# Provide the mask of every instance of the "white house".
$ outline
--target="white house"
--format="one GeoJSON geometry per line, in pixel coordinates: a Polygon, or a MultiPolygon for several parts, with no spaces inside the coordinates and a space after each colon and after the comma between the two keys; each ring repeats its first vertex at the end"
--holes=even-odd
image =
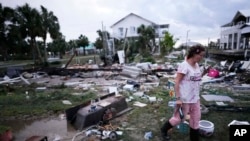
{"type": "Polygon", "coordinates": [[[248,10],[242,10],[238,11],[230,22],[222,26],[221,27],[220,47],[222,49],[234,49],[238,50],[243,49],[250,49],[250,9],[248,10]]]}
{"type": "Polygon", "coordinates": [[[137,30],[137,28],[141,26],[143,24],[146,26],[151,26],[155,28],[156,34],[157,35],[161,37],[163,37],[164,33],[165,30],[169,28],[169,24],[164,24],[160,25],[153,22],[144,18],[133,13],[131,13],[129,14],[112,25],[111,27],[113,34],[112,32],[112,37],[119,39],[122,39],[126,37],[138,37],[137,30]]]}

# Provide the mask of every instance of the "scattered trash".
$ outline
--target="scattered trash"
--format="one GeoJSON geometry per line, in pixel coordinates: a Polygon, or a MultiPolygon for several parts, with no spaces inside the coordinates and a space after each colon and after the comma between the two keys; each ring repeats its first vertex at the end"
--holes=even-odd
{"type": "Polygon", "coordinates": [[[20,78],[28,85],[32,84],[31,83],[21,75],[20,74],[20,78]]]}
{"type": "Polygon", "coordinates": [[[36,90],[39,91],[43,91],[47,89],[46,87],[37,87],[36,90]]]}
{"type": "Polygon", "coordinates": [[[224,103],[224,102],[216,102],[216,105],[221,106],[226,106],[229,105],[224,103]]]}
{"type": "Polygon", "coordinates": [[[129,84],[125,84],[127,85],[124,85],[123,89],[125,90],[132,91],[134,90],[134,85],[129,84]]]}
{"type": "Polygon", "coordinates": [[[60,114],[59,117],[62,121],[63,120],[66,118],[66,115],[64,114],[60,114]]]}
{"type": "Polygon", "coordinates": [[[144,136],[145,139],[148,140],[152,139],[153,137],[151,130],[150,132],[146,132],[144,136]]]}
{"type": "Polygon", "coordinates": [[[163,98],[157,98],[157,103],[161,103],[163,100],[163,98]]]}
{"type": "Polygon", "coordinates": [[[28,91],[25,92],[26,98],[28,101],[30,98],[28,91]]]}
{"type": "Polygon", "coordinates": [[[52,140],[55,141],[61,141],[62,137],[61,136],[56,134],[54,139],[52,140]]]}
{"type": "Polygon", "coordinates": [[[215,78],[218,78],[219,76],[219,71],[215,69],[210,69],[208,73],[208,76],[215,78]]]}
{"type": "Polygon", "coordinates": [[[142,107],[148,106],[147,105],[147,104],[139,102],[140,101],[136,101],[136,103],[135,101],[133,105],[135,106],[142,107]]]}
{"type": "Polygon", "coordinates": [[[205,105],[201,104],[200,103],[201,110],[201,114],[206,114],[210,111],[209,110],[205,105]]]}
{"type": "Polygon", "coordinates": [[[174,108],[176,103],[176,101],[169,101],[168,104],[168,106],[174,108]]]}
{"type": "Polygon", "coordinates": [[[95,100],[91,100],[90,108],[89,108],[88,112],[94,112],[98,109],[96,109],[97,107],[95,100]]]}
{"type": "Polygon", "coordinates": [[[230,125],[250,125],[248,121],[242,121],[234,120],[228,124],[228,128],[230,125]]]}
{"type": "Polygon", "coordinates": [[[72,105],[72,103],[68,100],[63,100],[62,103],[66,105],[72,105]]]}
{"type": "Polygon", "coordinates": [[[85,134],[84,138],[86,139],[87,138],[92,136],[92,135],[97,137],[99,139],[103,140],[108,139],[112,141],[116,141],[118,139],[118,135],[122,135],[124,133],[121,131],[119,131],[117,126],[113,126],[112,124],[98,125],[100,124],[91,126],[84,130],[74,135],[74,138],[73,136],[72,141],[76,141],[74,140],[78,137],[77,136],[83,135],[85,134]]]}
{"type": "Polygon", "coordinates": [[[131,96],[130,95],[127,99],[126,97],[126,102],[130,102],[135,99],[131,96]]]}
{"type": "Polygon", "coordinates": [[[144,95],[144,92],[140,91],[133,93],[134,96],[141,97],[144,95]]]}
{"type": "Polygon", "coordinates": [[[157,100],[157,98],[155,97],[148,97],[150,103],[156,102],[157,100]]]}
{"type": "Polygon", "coordinates": [[[109,93],[113,93],[114,92],[116,94],[118,94],[118,87],[109,87],[109,93]]]}

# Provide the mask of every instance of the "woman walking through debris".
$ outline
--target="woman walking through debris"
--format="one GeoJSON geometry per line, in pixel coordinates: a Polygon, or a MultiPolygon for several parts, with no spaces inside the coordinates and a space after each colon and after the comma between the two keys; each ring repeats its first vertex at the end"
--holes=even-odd
{"type": "Polygon", "coordinates": [[[182,62],[178,67],[177,71],[177,75],[175,79],[175,84],[174,89],[175,87],[176,104],[173,116],[167,121],[164,124],[161,128],[161,130],[162,136],[165,141],[169,141],[170,137],[168,133],[169,129],[179,124],[185,117],[188,113],[190,116],[189,122],[190,130],[190,140],[193,141],[198,141],[199,139],[199,131],[198,133],[199,126],[199,122],[201,117],[200,106],[200,99],[199,95],[200,87],[200,83],[203,74],[205,74],[208,71],[202,71],[204,72],[202,75],[202,73],[198,64],[203,58],[205,54],[205,49],[201,46],[194,46],[189,48],[185,61],[182,62]]]}

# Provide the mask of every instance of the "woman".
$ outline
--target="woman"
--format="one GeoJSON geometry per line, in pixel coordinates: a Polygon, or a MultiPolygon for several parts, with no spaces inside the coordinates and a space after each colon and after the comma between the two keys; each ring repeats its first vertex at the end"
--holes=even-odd
{"type": "Polygon", "coordinates": [[[199,126],[199,122],[201,117],[200,106],[200,99],[199,95],[200,89],[200,82],[203,74],[204,74],[208,71],[203,71],[206,72],[202,74],[198,62],[200,62],[203,58],[205,54],[205,49],[201,46],[194,46],[189,48],[185,61],[182,62],[178,67],[177,71],[177,75],[175,79],[175,84],[174,89],[175,87],[176,104],[173,116],[162,126],[161,131],[164,140],[169,140],[170,138],[168,134],[168,130],[177,125],[183,120],[188,113],[190,116],[189,122],[190,130],[190,140],[193,141],[198,141],[199,139],[199,131],[198,133],[199,126]],[[181,108],[183,113],[184,117],[180,114],[179,108],[181,108]]]}

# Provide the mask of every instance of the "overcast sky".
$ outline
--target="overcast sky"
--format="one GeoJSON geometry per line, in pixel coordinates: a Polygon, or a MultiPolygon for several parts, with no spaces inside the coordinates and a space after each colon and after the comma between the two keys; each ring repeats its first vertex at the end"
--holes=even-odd
{"type": "Polygon", "coordinates": [[[54,13],[54,15],[58,17],[61,28],[61,32],[65,35],[67,42],[71,39],[77,39],[81,34],[87,36],[92,43],[98,36],[96,32],[98,29],[102,29],[102,24],[111,34],[110,26],[122,18],[131,13],[134,13],[142,17],[158,24],[170,24],[169,31],[175,38],[180,38],[180,42],[186,42],[187,36],[187,30],[188,32],[188,40],[192,41],[199,42],[205,45],[210,41],[216,41],[220,35],[220,26],[230,22],[238,10],[250,9],[250,4],[249,0],[0,0],[3,6],[8,6],[14,8],[21,6],[27,3],[33,8],[37,8],[40,12],[40,5],[42,5],[54,13]]]}

